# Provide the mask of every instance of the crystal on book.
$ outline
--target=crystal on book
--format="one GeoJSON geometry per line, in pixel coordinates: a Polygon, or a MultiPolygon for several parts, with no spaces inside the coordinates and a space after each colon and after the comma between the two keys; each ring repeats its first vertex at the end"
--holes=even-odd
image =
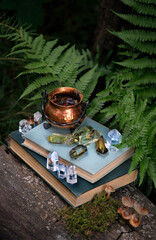
{"type": "Polygon", "coordinates": [[[66,179],[67,184],[68,183],[73,184],[77,183],[77,174],[75,165],[69,165],[68,167],[67,165],[66,179]]]}
{"type": "Polygon", "coordinates": [[[50,141],[52,143],[57,144],[72,145],[74,144],[74,139],[72,135],[73,134],[66,134],[52,133],[51,135],[47,137],[48,141],[50,141]]]}
{"type": "Polygon", "coordinates": [[[105,141],[102,135],[101,135],[99,139],[96,143],[96,151],[99,153],[103,154],[108,152],[108,150],[105,145],[105,141]]]}
{"type": "Polygon", "coordinates": [[[85,136],[89,134],[94,128],[90,126],[81,126],[83,127],[76,128],[72,134],[75,138],[79,139],[80,136],[84,135],[85,136]]]}
{"type": "Polygon", "coordinates": [[[92,144],[93,143],[99,140],[100,136],[100,132],[94,129],[92,131],[85,135],[81,135],[79,138],[79,144],[86,145],[92,144]]]}
{"type": "Polygon", "coordinates": [[[70,150],[69,154],[71,158],[77,159],[77,158],[81,156],[85,153],[87,152],[87,150],[86,146],[82,145],[79,145],[70,150]]]}
{"type": "Polygon", "coordinates": [[[112,145],[116,145],[121,143],[122,141],[122,136],[120,132],[116,129],[114,129],[108,132],[108,142],[112,145]]]}
{"type": "Polygon", "coordinates": [[[19,124],[19,131],[21,134],[24,139],[24,137],[25,133],[32,129],[32,126],[27,123],[29,122],[25,119],[24,119],[20,121],[19,124]]]}
{"type": "Polygon", "coordinates": [[[58,170],[59,163],[58,162],[59,156],[58,158],[58,153],[56,151],[52,151],[54,152],[50,152],[48,155],[47,160],[47,169],[48,169],[54,172],[58,170]]]}
{"type": "Polygon", "coordinates": [[[58,177],[61,179],[67,178],[66,177],[66,165],[64,164],[59,164],[57,172],[58,177]]]}
{"type": "Polygon", "coordinates": [[[34,126],[36,126],[40,124],[41,122],[42,124],[42,114],[38,111],[34,113],[34,126]]]}

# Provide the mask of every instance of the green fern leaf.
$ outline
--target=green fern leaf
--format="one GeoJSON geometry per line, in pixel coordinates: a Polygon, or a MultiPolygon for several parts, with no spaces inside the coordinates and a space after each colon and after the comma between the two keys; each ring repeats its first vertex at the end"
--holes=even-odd
{"type": "Polygon", "coordinates": [[[28,48],[23,48],[25,49],[22,49],[9,53],[7,56],[17,55],[23,53],[21,54],[25,54],[29,52],[30,54],[32,51],[32,50],[28,48]]]}
{"type": "Polygon", "coordinates": [[[57,77],[53,77],[50,75],[48,75],[44,77],[40,77],[40,78],[36,80],[28,86],[20,97],[20,99],[24,97],[30,93],[38,88],[40,88],[40,87],[48,84],[52,82],[58,81],[58,78],[57,77]]]}
{"type": "Polygon", "coordinates": [[[124,39],[125,43],[126,42],[132,47],[138,50],[143,53],[147,53],[151,55],[156,54],[156,43],[144,42],[145,43],[141,42],[137,41],[138,42],[134,41],[130,41],[129,39],[124,39]]]}
{"type": "Polygon", "coordinates": [[[68,46],[70,44],[67,44],[63,46],[59,46],[54,49],[46,60],[45,60],[47,64],[51,67],[54,66],[54,65],[62,53],[68,46]]]}
{"type": "Polygon", "coordinates": [[[128,68],[137,69],[152,68],[156,68],[156,60],[155,58],[143,57],[144,58],[136,59],[137,60],[129,59],[125,60],[121,62],[114,62],[117,64],[121,66],[127,67],[128,68]]]}
{"type": "Polygon", "coordinates": [[[43,35],[41,34],[35,38],[34,39],[32,43],[32,49],[35,50],[36,50],[39,44],[44,41],[43,35]]]}
{"type": "Polygon", "coordinates": [[[77,81],[75,85],[76,89],[78,89],[83,94],[84,91],[87,85],[88,85],[92,78],[94,74],[96,69],[97,69],[97,65],[96,64],[94,68],[90,70],[86,73],[77,81]]]}
{"type": "Polygon", "coordinates": [[[139,13],[141,14],[150,15],[156,16],[156,12],[154,7],[151,5],[149,5],[150,2],[148,0],[147,4],[148,3],[148,5],[142,4],[137,2],[133,0],[121,0],[123,3],[131,7],[139,13]]]}
{"type": "Polygon", "coordinates": [[[40,68],[29,70],[22,72],[15,77],[17,78],[24,75],[31,74],[35,74],[33,73],[40,74],[46,74],[50,73],[48,68],[44,67],[46,68],[40,68]]]}
{"type": "Polygon", "coordinates": [[[41,55],[43,59],[49,56],[50,53],[52,49],[56,44],[58,42],[57,38],[56,40],[50,41],[49,40],[43,48],[42,54],[41,55]]]}
{"type": "Polygon", "coordinates": [[[145,153],[144,152],[142,148],[141,147],[137,149],[136,150],[132,158],[132,162],[129,169],[128,174],[130,174],[138,164],[143,158],[145,153]]]}
{"type": "Polygon", "coordinates": [[[156,98],[156,87],[154,84],[153,86],[145,87],[134,90],[135,94],[136,94],[144,98],[156,98]]]}
{"type": "Polygon", "coordinates": [[[148,174],[152,179],[154,183],[155,189],[156,187],[156,160],[154,161],[155,160],[150,160],[148,168],[148,174]]]}
{"type": "Polygon", "coordinates": [[[95,98],[91,101],[89,109],[87,111],[87,116],[90,116],[88,117],[93,118],[102,108],[104,104],[104,101],[103,100],[99,100],[101,99],[97,97],[95,98]]]}
{"type": "Polygon", "coordinates": [[[113,11],[117,16],[129,22],[130,23],[131,23],[136,26],[150,28],[156,28],[156,19],[152,17],[143,16],[139,15],[131,14],[120,14],[113,11]]]}
{"type": "Polygon", "coordinates": [[[25,66],[26,70],[27,69],[33,70],[34,69],[46,67],[46,64],[43,62],[33,62],[31,63],[30,63],[26,65],[25,66]]]}
{"type": "Polygon", "coordinates": [[[133,75],[133,80],[128,83],[129,86],[133,86],[136,85],[134,86],[140,85],[153,84],[155,83],[156,85],[156,72],[152,71],[154,72],[144,72],[140,75],[142,76],[137,77],[139,76],[135,76],[135,78],[133,75]]]}
{"type": "Polygon", "coordinates": [[[144,42],[147,41],[155,41],[156,39],[156,33],[153,31],[151,31],[147,30],[147,31],[140,29],[136,29],[132,30],[125,30],[118,32],[113,31],[109,31],[109,32],[118,37],[122,39],[122,40],[127,39],[131,39],[129,40],[133,41],[131,40],[144,42]]]}
{"type": "Polygon", "coordinates": [[[100,78],[100,73],[98,73],[98,71],[94,73],[92,78],[87,86],[84,91],[83,94],[84,101],[87,101],[91,95],[97,84],[98,80],[99,76],[100,78]]]}
{"type": "Polygon", "coordinates": [[[155,0],[135,0],[138,2],[150,4],[156,4],[155,0]]]}
{"type": "Polygon", "coordinates": [[[144,179],[146,172],[148,168],[149,162],[149,158],[145,157],[144,157],[140,163],[139,179],[139,185],[141,185],[144,179]]]}

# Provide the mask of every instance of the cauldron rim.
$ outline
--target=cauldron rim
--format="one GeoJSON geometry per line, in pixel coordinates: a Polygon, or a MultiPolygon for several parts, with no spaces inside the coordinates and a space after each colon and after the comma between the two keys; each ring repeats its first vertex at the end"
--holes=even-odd
{"type": "Polygon", "coordinates": [[[60,88],[56,88],[49,93],[48,96],[48,100],[57,107],[60,108],[73,108],[79,105],[83,102],[83,96],[81,92],[77,89],[70,87],[58,87],[60,88]],[[76,96],[77,94],[79,99],[78,103],[77,103],[73,105],[66,106],[60,105],[56,103],[51,101],[56,94],[68,93],[68,91],[73,92],[74,95],[74,92],[76,96]]]}

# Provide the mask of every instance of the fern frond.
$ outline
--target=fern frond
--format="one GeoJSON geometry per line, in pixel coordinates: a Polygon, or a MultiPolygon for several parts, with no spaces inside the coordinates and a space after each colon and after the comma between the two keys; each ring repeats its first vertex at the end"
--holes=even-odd
{"type": "Polygon", "coordinates": [[[49,56],[45,61],[50,67],[54,66],[54,65],[62,53],[68,46],[70,44],[67,44],[63,46],[59,46],[57,47],[53,50],[52,51],[50,55],[49,56]]]}
{"type": "Polygon", "coordinates": [[[136,150],[132,158],[132,162],[129,169],[128,174],[130,174],[138,164],[143,158],[145,153],[144,152],[142,148],[141,147],[137,149],[136,150]]]}
{"type": "Polygon", "coordinates": [[[152,85],[154,86],[141,87],[138,89],[136,89],[134,90],[135,94],[136,94],[144,98],[156,98],[156,85],[152,85]]]}
{"type": "Polygon", "coordinates": [[[127,67],[128,68],[137,69],[152,68],[156,68],[156,58],[142,57],[144,58],[136,59],[137,60],[132,59],[128,59],[121,62],[114,62],[117,64],[121,66],[127,67]]]}
{"type": "Polygon", "coordinates": [[[156,43],[150,42],[146,42],[132,41],[128,39],[122,39],[132,47],[138,50],[143,53],[146,53],[151,55],[156,54],[156,43]]]}
{"type": "Polygon", "coordinates": [[[153,31],[146,30],[148,31],[146,31],[142,29],[134,29],[132,30],[124,30],[119,32],[113,31],[109,31],[109,32],[118,37],[122,39],[122,40],[129,39],[132,41],[132,40],[137,41],[145,42],[146,41],[155,41],[156,39],[156,33],[153,31]]]}
{"type": "Polygon", "coordinates": [[[135,0],[138,2],[150,4],[156,4],[155,0],[135,0]]]}
{"type": "Polygon", "coordinates": [[[49,68],[45,67],[41,68],[43,67],[35,69],[24,71],[22,72],[17,75],[16,78],[20,77],[24,75],[31,74],[35,74],[33,73],[38,74],[48,74],[49,72],[49,68]]]}
{"type": "Polygon", "coordinates": [[[136,26],[150,28],[154,28],[155,30],[156,26],[156,19],[154,17],[150,17],[138,15],[132,14],[120,14],[113,11],[117,16],[129,22],[130,23],[131,23],[136,26]]]}
{"type": "Polygon", "coordinates": [[[148,3],[148,5],[142,4],[145,2],[141,1],[143,3],[136,2],[138,1],[130,0],[121,0],[122,2],[130,7],[131,7],[139,13],[142,14],[156,16],[156,12],[155,8],[151,5],[149,5],[150,1],[146,2],[148,3]]]}
{"type": "Polygon", "coordinates": [[[88,117],[93,118],[102,108],[104,104],[104,101],[97,97],[95,98],[91,101],[89,109],[87,111],[87,116],[90,116],[88,117]]]}
{"type": "Polygon", "coordinates": [[[96,72],[93,74],[93,76],[89,83],[86,87],[84,91],[83,92],[83,97],[84,101],[87,101],[91,95],[95,88],[97,84],[99,76],[100,76],[100,73],[96,72]]]}
{"type": "Polygon", "coordinates": [[[55,46],[58,41],[57,39],[56,39],[52,41],[48,41],[43,48],[41,55],[43,59],[49,56],[50,53],[53,47],[55,46]]]}
{"type": "Polygon", "coordinates": [[[133,75],[133,80],[131,81],[129,81],[128,85],[134,85],[132,86],[136,85],[134,86],[140,85],[153,84],[155,83],[156,85],[156,72],[152,71],[154,72],[144,72],[140,75],[142,76],[138,76],[134,77],[133,75]]]}
{"type": "Polygon", "coordinates": [[[53,77],[50,75],[48,75],[44,77],[40,77],[40,78],[36,80],[28,86],[20,97],[20,99],[24,97],[30,93],[38,88],[40,88],[40,87],[48,84],[52,82],[58,81],[58,77],[53,77]]]}
{"type": "Polygon", "coordinates": [[[156,161],[154,158],[153,160],[151,159],[149,163],[148,170],[148,174],[152,179],[154,183],[155,189],[156,187],[156,161]]]}
{"type": "Polygon", "coordinates": [[[30,63],[26,65],[25,64],[25,68],[30,70],[34,70],[34,69],[46,67],[46,64],[43,62],[36,62],[38,61],[30,63]]]}
{"type": "Polygon", "coordinates": [[[95,65],[95,67],[90,70],[86,73],[76,82],[75,86],[79,91],[83,93],[87,85],[88,85],[94,74],[96,69],[97,69],[97,65],[95,65]]]}
{"type": "Polygon", "coordinates": [[[144,179],[146,172],[148,168],[149,162],[149,158],[148,157],[144,157],[141,161],[140,163],[139,178],[139,187],[141,185],[144,179]]]}

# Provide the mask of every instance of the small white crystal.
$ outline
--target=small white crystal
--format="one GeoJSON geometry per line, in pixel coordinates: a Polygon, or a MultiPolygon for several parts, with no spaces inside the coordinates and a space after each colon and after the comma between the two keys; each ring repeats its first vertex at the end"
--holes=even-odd
{"type": "Polygon", "coordinates": [[[24,119],[20,121],[19,124],[19,132],[20,132],[22,137],[24,138],[25,133],[32,129],[32,126],[27,123],[29,122],[25,119],[24,119]]]}
{"type": "Polygon", "coordinates": [[[66,165],[64,164],[59,164],[57,172],[58,177],[61,179],[67,178],[66,177],[66,165]]]}
{"type": "Polygon", "coordinates": [[[67,168],[66,179],[67,183],[73,184],[77,183],[77,176],[76,169],[75,165],[71,165],[67,166],[67,168]]]}
{"type": "Polygon", "coordinates": [[[54,172],[58,170],[59,163],[58,162],[59,156],[58,158],[58,153],[56,151],[52,151],[54,152],[50,152],[48,155],[47,160],[47,169],[48,169],[54,172]]]}
{"type": "Polygon", "coordinates": [[[42,114],[38,111],[34,113],[34,125],[36,126],[40,124],[41,122],[42,124],[42,114]]]}

